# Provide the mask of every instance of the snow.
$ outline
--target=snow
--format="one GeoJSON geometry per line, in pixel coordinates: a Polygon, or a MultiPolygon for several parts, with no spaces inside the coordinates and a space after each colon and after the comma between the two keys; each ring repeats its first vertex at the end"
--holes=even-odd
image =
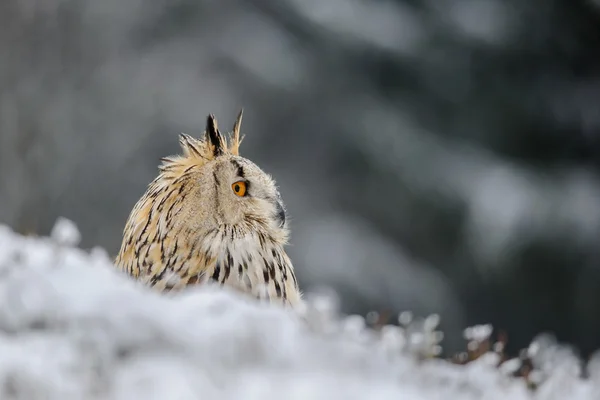
{"type": "Polygon", "coordinates": [[[574,400],[600,398],[600,376],[597,359],[592,360],[590,371],[592,379],[579,379],[578,364],[571,352],[546,338],[533,345],[529,352],[540,361],[541,384],[536,392],[527,389],[525,381],[508,376],[519,364],[514,362],[499,370],[497,354],[490,353],[462,367],[437,358],[419,359],[424,342],[434,349],[443,335],[435,330],[440,317],[434,316],[417,323],[405,313],[401,319],[407,326],[385,326],[377,336],[359,316],[342,317],[324,297],[308,298],[305,308],[295,313],[275,306],[256,302],[221,288],[206,286],[175,295],[159,295],[118,274],[104,250],[85,251],[72,246],[80,239],[76,226],[69,221],[60,219],[50,238],[25,237],[14,233],[7,226],[0,226],[0,399],[170,399],[291,399],[392,399],[396,400],[447,399],[465,400],[469,399],[569,399],[574,400]]]}

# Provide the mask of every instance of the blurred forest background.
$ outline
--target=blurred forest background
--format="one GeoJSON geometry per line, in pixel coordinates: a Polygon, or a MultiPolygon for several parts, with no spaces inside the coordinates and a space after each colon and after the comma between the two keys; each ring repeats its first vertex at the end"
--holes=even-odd
{"type": "Polygon", "coordinates": [[[462,328],[475,323],[490,323],[507,331],[512,350],[525,346],[537,334],[548,330],[587,353],[600,346],[600,2],[577,0],[217,0],[3,0],[0,4],[0,220],[22,233],[47,234],[59,215],[74,220],[82,230],[84,248],[99,245],[116,255],[127,214],[156,174],[160,157],[179,152],[178,133],[201,134],[207,113],[215,113],[223,129],[231,127],[239,107],[245,108],[242,154],[276,177],[291,217],[291,255],[304,290],[330,285],[340,293],[343,312],[364,314],[370,310],[441,314],[447,351],[462,348],[462,328]]]}

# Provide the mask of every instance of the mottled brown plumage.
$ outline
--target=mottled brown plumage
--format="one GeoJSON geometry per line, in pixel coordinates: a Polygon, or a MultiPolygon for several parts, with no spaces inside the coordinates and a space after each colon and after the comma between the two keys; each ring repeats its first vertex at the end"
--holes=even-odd
{"type": "Polygon", "coordinates": [[[209,115],[203,139],[195,139],[182,133],[179,138],[184,155],[164,158],[157,177],[134,207],[125,226],[122,245],[115,262],[117,267],[142,282],[162,291],[178,290],[188,286],[212,281],[232,287],[253,296],[292,305],[298,304],[301,297],[292,264],[284,249],[289,234],[282,202],[274,181],[255,164],[239,155],[241,111],[228,141],[220,132],[215,117],[209,115]]]}

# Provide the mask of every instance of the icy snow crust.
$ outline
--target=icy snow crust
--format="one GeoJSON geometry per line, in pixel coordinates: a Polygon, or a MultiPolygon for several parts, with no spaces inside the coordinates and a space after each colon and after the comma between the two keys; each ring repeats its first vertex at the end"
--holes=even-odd
{"type": "Polygon", "coordinates": [[[278,399],[390,399],[397,400],[442,399],[550,399],[571,400],[600,398],[600,384],[576,378],[572,362],[554,364],[538,392],[529,392],[522,380],[508,377],[492,365],[493,353],[465,366],[457,366],[441,360],[418,361],[396,329],[389,327],[381,339],[370,336],[356,317],[343,319],[322,304],[310,304],[299,315],[276,307],[251,301],[223,289],[211,287],[198,288],[176,296],[162,296],[138,285],[115,271],[106,253],[98,249],[88,253],[73,246],[80,237],[75,227],[66,220],[60,220],[51,238],[23,237],[0,225],[0,399],[170,399],[278,399]]]}

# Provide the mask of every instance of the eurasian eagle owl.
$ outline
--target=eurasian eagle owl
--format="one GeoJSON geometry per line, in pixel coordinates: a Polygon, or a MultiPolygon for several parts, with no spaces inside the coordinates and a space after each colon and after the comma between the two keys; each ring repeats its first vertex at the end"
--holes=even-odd
{"type": "Polygon", "coordinates": [[[163,158],[159,174],[133,208],[124,229],[121,249],[115,261],[117,267],[136,279],[161,291],[170,291],[211,281],[237,289],[253,296],[293,306],[300,302],[301,296],[292,264],[284,249],[288,236],[285,208],[273,179],[252,162],[239,156],[241,111],[227,140],[221,133],[214,115],[208,116],[203,139],[195,139],[185,134],[180,135],[180,143],[184,155],[163,158]]]}

